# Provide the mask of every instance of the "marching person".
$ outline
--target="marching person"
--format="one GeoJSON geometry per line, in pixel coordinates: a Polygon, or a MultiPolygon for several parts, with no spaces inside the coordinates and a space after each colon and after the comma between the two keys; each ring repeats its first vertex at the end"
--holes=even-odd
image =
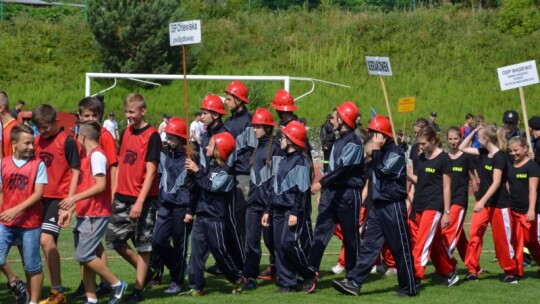
{"type": "Polygon", "coordinates": [[[358,296],[361,288],[370,272],[375,261],[378,256],[385,241],[396,260],[397,274],[400,291],[398,296],[415,296],[417,292],[415,281],[411,246],[405,201],[407,195],[406,186],[406,163],[404,153],[392,140],[392,128],[391,123],[385,116],[375,115],[368,127],[373,143],[372,159],[371,194],[373,205],[368,215],[364,238],[359,250],[356,265],[351,271],[347,272],[346,278],[342,280],[333,280],[333,287],[341,293],[358,296]]]}
{"type": "Polygon", "coordinates": [[[320,138],[321,144],[323,151],[323,169],[325,173],[328,172],[328,167],[330,155],[331,150],[336,138],[335,137],[334,129],[331,122],[332,114],[329,114],[325,122],[321,127],[320,132],[320,138]]]}
{"type": "Polygon", "coordinates": [[[460,145],[459,149],[466,153],[479,156],[476,169],[480,182],[477,195],[478,199],[475,203],[470,225],[469,240],[465,262],[469,272],[464,280],[476,281],[480,270],[479,261],[482,250],[483,237],[488,224],[491,224],[494,245],[498,263],[505,273],[502,282],[507,283],[518,284],[518,266],[514,258],[515,254],[510,242],[512,236],[510,227],[512,226],[509,196],[505,185],[507,180],[508,162],[504,152],[507,147],[503,132],[492,125],[476,127],[460,145]],[[476,133],[482,147],[477,149],[469,146],[476,133]]]}
{"type": "Polygon", "coordinates": [[[339,139],[334,143],[331,153],[328,173],[323,176],[321,180],[311,185],[311,193],[315,194],[322,190],[312,245],[309,256],[310,266],[318,271],[325,249],[333,234],[338,223],[340,224],[345,250],[345,269],[350,272],[356,264],[356,258],[358,254],[359,238],[358,230],[359,226],[359,215],[361,204],[361,194],[364,183],[364,152],[361,139],[354,131],[356,127],[357,107],[352,101],[347,101],[333,109],[331,122],[334,129],[340,133],[339,139]]]}
{"type": "Polygon", "coordinates": [[[314,292],[319,275],[309,265],[305,254],[300,243],[301,232],[304,228],[307,214],[306,209],[306,196],[310,196],[309,187],[311,183],[312,167],[311,162],[304,152],[307,133],[305,128],[300,122],[292,121],[282,131],[282,137],[280,137],[280,147],[286,154],[280,163],[274,179],[274,187],[272,203],[269,210],[265,212],[262,218],[262,225],[266,227],[273,226],[275,252],[276,256],[277,283],[280,288],[275,292],[280,293],[288,293],[296,290],[297,282],[297,275],[303,276],[304,280],[302,291],[306,293],[314,292]]]}

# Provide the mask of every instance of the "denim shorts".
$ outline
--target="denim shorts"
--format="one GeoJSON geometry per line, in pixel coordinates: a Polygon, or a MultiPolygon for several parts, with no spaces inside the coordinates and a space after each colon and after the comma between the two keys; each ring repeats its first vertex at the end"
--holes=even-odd
{"type": "Polygon", "coordinates": [[[96,250],[102,240],[107,228],[109,217],[77,217],[73,232],[74,233],[75,251],[75,259],[81,263],[92,261],[97,257],[96,250]]]}
{"type": "Polygon", "coordinates": [[[42,267],[40,251],[40,246],[41,228],[34,228],[32,229],[15,227],[11,227],[0,224],[0,266],[4,265],[11,246],[12,248],[16,239],[20,239],[23,247],[23,251],[24,269],[27,274],[35,274],[42,271],[42,267]]]}

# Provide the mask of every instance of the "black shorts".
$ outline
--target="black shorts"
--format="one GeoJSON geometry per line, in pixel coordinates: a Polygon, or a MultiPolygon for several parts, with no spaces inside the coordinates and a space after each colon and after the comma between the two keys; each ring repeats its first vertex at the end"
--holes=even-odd
{"type": "Polygon", "coordinates": [[[60,231],[60,227],[58,224],[59,203],[62,199],[54,198],[42,198],[42,212],[43,216],[42,221],[42,227],[41,225],[42,232],[54,236],[56,240],[59,235],[60,231]]]}

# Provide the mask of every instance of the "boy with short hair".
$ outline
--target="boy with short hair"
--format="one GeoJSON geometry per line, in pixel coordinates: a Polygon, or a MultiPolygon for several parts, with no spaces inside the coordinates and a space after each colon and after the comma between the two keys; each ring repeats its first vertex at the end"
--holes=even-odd
{"type": "Polygon", "coordinates": [[[49,297],[39,304],[51,304],[66,303],[66,299],[62,285],[60,269],[60,257],[57,245],[57,241],[60,231],[58,220],[60,210],[58,205],[60,201],[75,194],[80,172],[80,160],[77,146],[74,139],[65,132],[57,124],[56,110],[49,104],[41,104],[33,110],[31,118],[40,133],[35,140],[35,155],[45,163],[49,182],[45,187],[42,201],[43,215],[41,242],[50,278],[51,289],[49,297]]]}
{"type": "MultiPolygon", "coordinates": [[[[33,130],[29,127],[21,124],[14,127],[11,134],[11,140],[14,151],[12,155],[2,158],[1,164],[0,187],[0,265],[4,265],[10,248],[18,237],[22,241],[23,249],[24,268],[29,282],[31,296],[30,303],[35,304],[39,300],[43,282],[43,276],[39,244],[41,232],[41,207],[40,200],[44,192],[44,186],[47,182],[47,175],[45,164],[33,156],[34,144],[33,130]]],[[[21,288],[17,296],[17,303],[28,303],[28,292],[21,288]]],[[[14,277],[9,279],[8,286],[20,285],[21,281],[14,277]]]]}
{"type": "Polygon", "coordinates": [[[130,123],[127,129],[123,131],[120,137],[118,176],[122,176],[113,192],[114,198],[112,209],[112,215],[109,222],[106,236],[107,248],[115,250],[136,269],[136,280],[134,292],[126,301],[131,302],[139,302],[144,300],[142,291],[153,275],[153,270],[149,268],[149,262],[152,249],[152,236],[155,220],[158,193],[157,170],[162,146],[160,137],[156,129],[145,121],[147,108],[144,97],[135,93],[130,93],[124,99],[124,109],[126,117],[130,123]],[[127,242],[131,238],[137,252],[130,248],[127,242]]]}
{"type": "Polygon", "coordinates": [[[88,303],[97,303],[95,280],[96,273],[105,279],[110,285],[113,290],[109,304],[118,303],[127,287],[127,283],[120,281],[109,269],[105,260],[100,256],[103,252],[101,240],[106,231],[107,225],[111,212],[111,204],[110,185],[107,178],[109,170],[104,151],[99,146],[98,142],[102,131],[98,121],[87,121],[80,126],[78,137],[78,141],[85,153],[81,156],[81,177],[79,181],[76,194],[61,201],[59,205],[64,210],[68,211],[61,216],[59,221],[60,225],[65,226],[69,225],[70,214],[75,210],[77,218],[74,230],[75,242],[75,257],[82,266],[81,270],[88,303]]]}

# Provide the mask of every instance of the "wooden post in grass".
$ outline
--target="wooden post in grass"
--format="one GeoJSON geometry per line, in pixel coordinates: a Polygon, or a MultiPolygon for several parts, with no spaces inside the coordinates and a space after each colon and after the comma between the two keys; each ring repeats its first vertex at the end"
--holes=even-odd
{"type": "MultiPolygon", "coordinates": [[[[170,46],[175,46],[182,45],[183,82],[184,84],[184,107],[186,124],[189,138],[189,111],[188,102],[187,79],[186,54],[186,49],[185,45],[200,43],[202,39],[201,28],[201,24],[200,20],[194,20],[190,21],[178,22],[169,24],[169,28],[170,46]]],[[[191,159],[191,143],[188,137],[187,144],[187,157],[191,159]]]]}
{"type": "Polygon", "coordinates": [[[539,83],[539,78],[535,60],[498,68],[497,68],[501,89],[502,91],[511,89],[518,88],[520,97],[524,123],[529,148],[532,149],[532,145],[530,135],[526,105],[523,87],[526,86],[539,83]]]}
{"type": "Polygon", "coordinates": [[[391,123],[393,139],[397,145],[397,138],[393,121],[390,106],[386,89],[384,81],[383,76],[392,76],[392,72],[390,62],[388,57],[378,57],[366,56],[366,61],[368,69],[368,73],[371,75],[376,75],[380,76],[380,80],[385,100],[388,116],[391,123]]]}

